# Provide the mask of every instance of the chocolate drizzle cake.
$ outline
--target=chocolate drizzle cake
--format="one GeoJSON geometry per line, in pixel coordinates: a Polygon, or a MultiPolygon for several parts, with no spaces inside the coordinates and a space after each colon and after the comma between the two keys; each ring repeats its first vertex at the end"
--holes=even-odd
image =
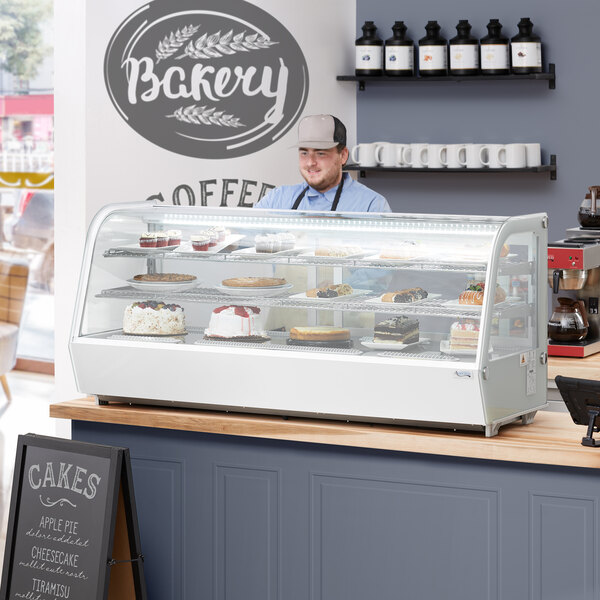
{"type": "Polygon", "coordinates": [[[419,341],[419,321],[415,319],[411,319],[405,316],[400,316],[388,319],[377,324],[374,329],[374,342],[393,342],[407,344],[419,341]]]}

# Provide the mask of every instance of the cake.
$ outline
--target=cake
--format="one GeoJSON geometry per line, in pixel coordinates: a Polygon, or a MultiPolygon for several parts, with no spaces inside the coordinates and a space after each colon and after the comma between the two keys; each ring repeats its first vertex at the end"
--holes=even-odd
{"type": "Polygon", "coordinates": [[[152,232],[145,232],[140,235],[139,241],[139,246],[143,248],[155,248],[157,243],[156,233],[152,232]]]}
{"type": "Polygon", "coordinates": [[[400,316],[387,319],[375,325],[374,332],[374,336],[373,341],[377,343],[396,343],[409,344],[419,341],[419,321],[415,319],[411,319],[405,316],[400,316]]]}
{"type": "Polygon", "coordinates": [[[148,273],[144,274],[134,275],[133,280],[137,281],[146,282],[182,283],[196,280],[196,276],[188,274],[174,273],[148,273]]]}
{"type": "Polygon", "coordinates": [[[273,253],[293,249],[295,245],[296,239],[294,235],[290,233],[279,233],[273,234],[270,233],[266,234],[259,234],[254,237],[256,252],[273,253]]]}
{"type": "Polygon", "coordinates": [[[168,235],[166,232],[160,231],[156,233],[156,247],[166,247],[168,244],[168,235]]]}
{"type": "Polygon", "coordinates": [[[450,330],[450,339],[449,344],[451,350],[471,350],[476,351],[479,337],[479,327],[475,321],[471,320],[464,320],[452,323],[450,330]]]}
{"type": "MultiPolygon", "coordinates": [[[[485,291],[485,282],[475,282],[477,283],[470,284],[467,289],[460,294],[459,299],[459,304],[472,305],[482,305],[485,291]]],[[[494,304],[504,301],[506,298],[506,292],[497,283],[494,300],[494,304]]]]}
{"type": "Polygon", "coordinates": [[[240,277],[238,278],[230,278],[222,281],[222,285],[228,287],[272,287],[285,285],[287,281],[283,278],[255,277],[240,277]]]}
{"type": "Polygon", "coordinates": [[[218,241],[222,242],[223,241],[225,240],[228,233],[228,232],[225,227],[221,226],[216,226],[211,229],[217,233],[218,241]]]}
{"type": "Polygon", "coordinates": [[[393,292],[385,293],[381,298],[382,302],[405,303],[409,303],[424,299],[428,297],[428,292],[419,287],[415,287],[393,292]]]}
{"type": "Polygon", "coordinates": [[[312,298],[334,298],[345,295],[349,295],[353,293],[353,288],[348,284],[333,284],[326,287],[310,289],[306,291],[306,296],[312,298]]]}
{"type": "Polygon", "coordinates": [[[326,326],[313,326],[311,327],[292,327],[290,330],[290,339],[302,341],[345,341],[350,340],[350,329],[326,326]]]}
{"type": "Polygon", "coordinates": [[[191,235],[191,239],[192,247],[194,251],[208,251],[210,242],[211,239],[209,234],[205,233],[195,235],[191,235]]]}
{"type": "Polygon", "coordinates": [[[383,259],[402,260],[415,258],[417,254],[417,243],[410,241],[406,241],[396,246],[388,248],[381,251],[379,258],[383,259]]]}
{"type": "Polygon", "coordinates": [[[235,341],[260,342],[267,341],[270,339],[265,333],[259,308],[243,306],[230,305],[219,307],[213,310],[208,327],[204,333],[204,338],[209,339],[235,341]]]}
{"type": "Polygon", "coordinates": [[[167,244],[169,246],[179,245],[181,244],[181,240],[182,234],[180,230],[170,230],[166,232],[168,241],[167,244]]]}
{"type": "Polygon", "coordinates": [[[361,253],[362,249],[356,246],[327,246],[325,247],[320,247],[315,250],[315,256],[336,257],[344,257],[361,253]]]}
{"type": "Polygon", "coordinates": [[[169,304],[159,301],[150,301],[136,302],[126,307],[123,318],[123,332],[126,334],[149,335],[180,335],[185,333],[185,315],[182,307],[175,304],[169,304]]]}

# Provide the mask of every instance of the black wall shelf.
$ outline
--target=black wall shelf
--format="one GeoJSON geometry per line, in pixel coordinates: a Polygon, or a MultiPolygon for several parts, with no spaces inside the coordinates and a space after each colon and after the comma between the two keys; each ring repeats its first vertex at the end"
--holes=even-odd
{"type": "Polygon", "coordinates": [[[494,80],[509,81],[529,80],[548,81],[549,89],[555,89],[556,85],[555,68],[555,64],[551,62],[548,66],[548,72],[527,74],[488,75],[455,76],[449,75],[445,76],[425,77],[416,76],[408,77],[381,76],[377,77],[370,77],[351,75],[340,75],[335,78],[339,81],[347,81],[358,82],[360,91],[365,90],[367,82],[381,84],[396,83],[396,84],[420,82],[469,82],[494,80]]]}
{"type": "Polygon", "coordinates": [[[550,173],[550,180],[557,180],[557,172],[556,155],[550,155],[550,164],[537,167],[515,168],[429,168],[395,167],[366,167],[355,164],[346,165],[343,170],[346,171],[358,171],[361,178],[366,177],[367,172],[382,173],[386,172],[403,173],[419,173],[423,174],[432,173],[460,173],[464,174],[477,173],[496,173],[500,174],[521,173],[550,173]]]}

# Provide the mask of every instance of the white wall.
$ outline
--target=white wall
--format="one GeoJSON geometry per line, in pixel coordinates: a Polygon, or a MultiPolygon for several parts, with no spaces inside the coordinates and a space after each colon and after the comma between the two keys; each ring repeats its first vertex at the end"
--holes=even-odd
{"type": "MultiPolygon", "coordinates": [[[[56,203],[55,214],[56,248],[56,383],[58,401],[78,396],[68,353],[68,341],[86,229],[95,213],[105,204],[146,198],[161,191],[167,200],[175,187],[181,183],[196,184],[200,173],[218,177],[251,175],[257,180],[277,184],[298,182],[296,153],[288,148],[296,139],[296,125],[272,146],[250,156],[227,160],[211,161],[177,155],[148,142],[127,125],[114,108],[106,91],[103,74],[103,58],[110,36],[123,20],[143,3],[139,0],[105,0],[101,1],[55,0],[55,27],[56,203]]],[[[356,87],[336,83],[335,74],[350,72],[354,62],[354,49],[356,2],[346,0],[307,0],[300,4],[283,3],[278,0],[257,0],[253,3],[268,11],[290,31],[300,45],[308,64],[311,84],[304,114],[333,112],[348,125],[349,145],[355,144],[356,108],[356,87]]]]}

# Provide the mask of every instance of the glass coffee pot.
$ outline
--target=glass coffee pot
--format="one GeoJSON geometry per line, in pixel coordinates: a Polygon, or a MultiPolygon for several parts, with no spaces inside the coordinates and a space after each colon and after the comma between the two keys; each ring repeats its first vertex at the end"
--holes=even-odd
{"type": "Polygon", "coordinates": [[[553,312],[548,325],[548,336],[553,340],[559,342],[575,342],[583,340],[587,336],[589,326],[585,307],[583,300],[574,300],[564,297],[557,298],[559,305],[553,308],[553,312]]]}
{"type": "Polygon", "coordinates": [[[588,195],[586,193],[584,200],[580,206],[578,213],[578,219],[581,226],[586,227],[600,228],[600,186],[590,186],[588,195]]]}

